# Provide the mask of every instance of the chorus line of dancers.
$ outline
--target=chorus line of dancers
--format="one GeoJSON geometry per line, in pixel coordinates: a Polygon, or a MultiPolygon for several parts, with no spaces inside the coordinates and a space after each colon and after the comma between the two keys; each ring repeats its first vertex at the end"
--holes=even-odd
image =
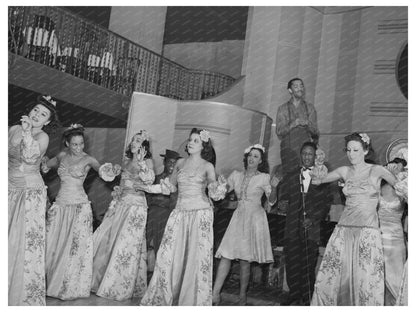
{"type": "MultiPolygon", "coordinates": [[[[8,279],[9,293],[9,305],[45,305],[46,296],[67,300],[89,297],[91,292],[101,297],[117,300],[141,298],[140,305],[218,305],[221,300],[221,290],[232,260],[240,260],[240,305],[246,304],[251,262],[272,263],[273,259],[266,210],[262,204],[262,196],[266,196],[268,208],[278,200],[277,190],[281,177],[270,177],[266,149],[258,143],[249,147],[242,153],[244,170],[232,172],[228,179],[215,173],[216,156],[209,131],[195,128],[191,130],[186,148],[188,156],[177,161],[170,176],[160,179],[156,185],[149,136],[144,129],[135,134],[127,148],[122,166],[109,163],[101,164],[93,157],[84,152],[84,128],[78,124],[73,124],[63,132],[64,150],[50,160],[44,156],[49,144],[48,134],[59,124],[55,101],[49,96],[40,96],[18,125],[12,126],[9,131],[9,188],[8,193],[9,215],[8,279]],[[147,205],[145,193],[170,195],[177,192],[177,204],[169,216],[157,254],[153,275],[147,286],[147,264],[146,237],[147,205]],[[97,171],[103,180],[109,182],[121,173],[120,185],[114,188],[112,200],[101,224],[96,231],[92,232],[92,210],[82,184],[90,168],[97,171]],[[224,198],[233,189],[239,202],[215,256],[221,259],[214,284],[213,282],[213,202],[224,198]],[[47,210],[47,193],[40,171],[46,172],[53,168],[57,170],[61,185],[55,201],[47,210]]],[[[328,243],[314,286],[311,305],[384,305],[385,284],[398,302],[405,302],[407,293],[407,269],[403,280],[393,273],[399,260],[394,250],[397,238],[387,234],[399,213],[396,208],[403,200],[407,200],[407,176],[396,162],[385,167],[366,163],[364,159],[370,147],[370,139],[365,133],[354,133],[344,138],[349,164],[324,175],[311,171],[310,184],[315,186],[343,179],[345,185],[343,191],[347,199],[345,209],[328,243]],[[377,215],[378,204],[382,207],[377,215]]],[[[306,142],[299,153],[313,152],[311,157],[315,160],[316,146],[311,142],[306,142]]],[[[298,168],[296,178],[304,169],[298,168]]]]}

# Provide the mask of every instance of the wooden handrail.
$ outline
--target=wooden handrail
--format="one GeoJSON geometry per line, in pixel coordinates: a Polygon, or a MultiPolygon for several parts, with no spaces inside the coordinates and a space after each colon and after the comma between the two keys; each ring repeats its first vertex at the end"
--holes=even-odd
{"type": "Polygon", "coordinates": [[[159,95],[184,100],[197,100],[216,95],[235,82],[234,78],[220,73],[189,69],[107,29],[91,22],[65,9],[57,7],[15,7],[9,7],[9,51],[79,78],[92,82],[121,94],[128,95],[135,91],[159,95]]]}

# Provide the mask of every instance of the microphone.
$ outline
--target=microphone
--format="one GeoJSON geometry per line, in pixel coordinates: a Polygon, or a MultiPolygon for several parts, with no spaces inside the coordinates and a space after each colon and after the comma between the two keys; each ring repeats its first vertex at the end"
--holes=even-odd
{"type": "Polygon", "coordinates": [[[304,175],[303,174],[304,169],[302,167],[300,175],[300,182],[301,192],[304,193],[304,187],[303,182],[305,179],[304,175]]]}
{"type": "Polygon", "coordinates": [[[302,167],[301,170],[300,177],[301,181],[305,180],[305,178],[303,174],[303,173],[305,169],[302,167]]]}

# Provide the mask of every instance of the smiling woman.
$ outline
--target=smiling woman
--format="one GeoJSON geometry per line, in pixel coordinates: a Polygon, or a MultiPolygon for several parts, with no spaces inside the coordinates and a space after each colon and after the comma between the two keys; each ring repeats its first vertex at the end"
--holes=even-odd
{"type": "Polygon", "coordinates": [[[79,124],[73,124],[63,132],[63,139],[66,149],[62,151],[55,157],[49,160],[45,159],[42,166],[45,172],[51,168],[56,168],[60,179],[60,189],[55,201],[52,206],[48,209],[46,225],[46,271],[47,295],[64,300],[90,296],[92,273],[93,248],[92,239],[92,212],[90,202],[84,189],[83,184],[88,172],[92,168],[97,171],[104,180],[112,181],[119,172],[119,168],[111,166],[105,173],[102,167],[108,167],[108,164],[101,166],[95,158],[84,152],[84,127],[79,124]]]}
{"type": "Polygon", "coordinates": [[[245,171],[233,171],[227,180],[228,190],[230,192],[234,190],[238,199],[238,206],[234,213],[215,256],[221,259],[217,273],[213,293],[213,304],[217,306],[220,302],[220,292],[226,277],[230,270],[232,260],[239,260],[240,264],[240,296],[239,305],[245,305],[247,300],[246,294],[250,275],[250,262],[267,263],[274,262],[271,247],[270,234],[265,210],[262,205],[261,199],[264,193],[270,201],[270,207],[274,204],[277,198],[276,187],[279,181],[274,178],[271,186],[269,172],[269,168],[264,147],[258,143],[245,149],[243,160],[245,171]]]}
{"type": "Polygon", "coordinates": [[[46,189],[39,171],[41,160],[49,144],[49,135],[45,132],[47,128],[52,129],[57,126],[56,102],[49,96],[40,96],[36,102],[31,108],[27,116],[22,116],[20,125],[12,126],[9,131],[8,150],[8,227],[9,231],[8,242],[8,261],[9,277],[8,281],[9,291],[9,305],[45,305],[45,231],[46,189]]]}
{"type": "Polygon", "coordinates": [[[166,225],[164,234],[157,255],[154,272],[148,287],[141,301],[141,305],[189,305],[194,306],[201,305],[208,306],[212,304],[213,234],[213,206],[206,193],[207,186],[211,197],[218,185],[215,179],[215,172],[214,168],[215,156],[209,132],[205,130],[193,128],[188,139],[187,150],[189,157],[185,159],[179,159],[176,164],[171,177],[166,180],[161,180],[159,185],[153,185],[149,187],[137,185],[137,187],[148,192],[159,193],[167,188],[168,193],[178,191],[178,200],[175,208],[170,215],[166,225]],[[157,187],[159,191],[151,191],[157,187]]]}
{"type": "Polygon", "coordinates": [[[377,211],[380,189],[380,181],[383,179],[393,187],[397,180],[391,172],[381,166],[365,163],[365,157],[370,148],[371,140],[367,134],[355,132],[345,137],[346,152],[351,165],[340,167],[330,172],[323,180],[311,175],[313,184],[327,183],[339,180],[346,181],[342,191],[346,197],[346,205],[338,223],[327,244],[322,262],[316,278],[315,289],[312,300],[311,305],[384,305],[384,263],[382,242],[377,211]]]}

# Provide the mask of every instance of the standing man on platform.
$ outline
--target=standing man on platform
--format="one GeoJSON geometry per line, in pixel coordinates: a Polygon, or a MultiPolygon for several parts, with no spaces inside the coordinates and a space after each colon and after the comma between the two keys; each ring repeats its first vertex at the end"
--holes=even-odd
{"type": "Polygon", "coordinates": [[[279,186],[282,192],[279,199],[288,200],[288,206],[286,216],[284,243],[284,249],[286,268],[286,273],[287,283],[290,290],[288,299],[280,305],[288,305],[292,304],[303,305],[308,305],[312,296],[315,279],[315,269],[319,252],[318,245],[320,238],[320,222],[325,219],[329,211],[331,200],[328,184],[322,184],[318,186],[311,184],[311,178],[309,173],[313,168],[315,160],[316,146],[313,142],[305,142],[300,149],[300,156],[303,167],[298,167],[284,178],[279,186]]]}
{"type": "Polygon", "coordinates": [[[298,151],[303,143],[309,141],[317,143],[319,138],[319,132],[317,124],[317,116],[315,108],[313,104],[309,103],[304,100],[305,92],[303,81],[299,78],[293,78],[288,83],[287,88],[291,97],[289,101],[281,105],[278,109],[276,119],[276,133],[281,142],[280,149],[281,160],[284,174],[289,173],[298,167],[300,163],[298,151]]]}

